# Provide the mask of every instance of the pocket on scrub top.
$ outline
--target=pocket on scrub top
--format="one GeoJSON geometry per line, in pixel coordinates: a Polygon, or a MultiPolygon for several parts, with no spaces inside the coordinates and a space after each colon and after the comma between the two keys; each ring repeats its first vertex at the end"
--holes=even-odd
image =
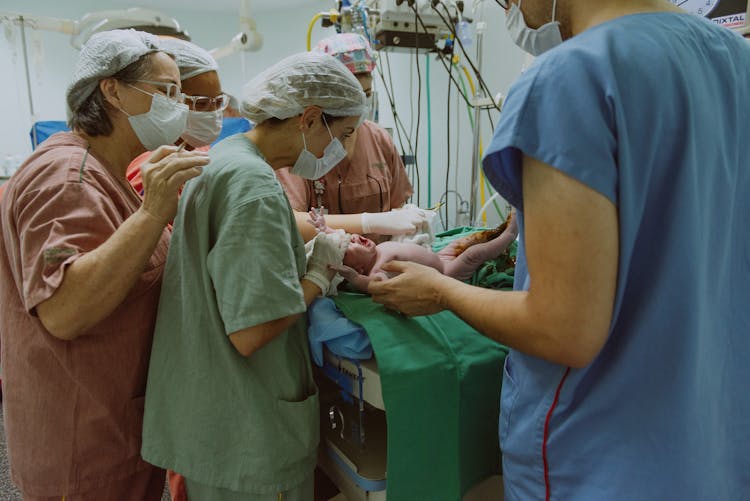
{"type": "Polygon", "coordinates": [[[390,197],[389,188],[385,180],[377,178],[371,176],[364,180],[360,181],[345,183],[341,185],[338,211],[343,214],[352,214],[364,212],[382,212],[390,210],[390,197]]]}
{"type": "Polygon", "coordinates": [[[502,449],[502,444],[508,432],[512,415],[513,408],[519,394],[517,383],[513,376],[512,360],[510,356],[506,356],[503,368],[503,377],[500,404],[499,435],[502,449]]]}
{"type": "Polygon", "coordinates": [[[283,456],[283,465],[292,465],[314,454],[317,448],[319,440],[319,396],[316,388],[316,392],[301,401],[277,400],[278,412],[278,418],[277,425],[280,433],[279,444],[283,444],[280,451],[283,456]]]}

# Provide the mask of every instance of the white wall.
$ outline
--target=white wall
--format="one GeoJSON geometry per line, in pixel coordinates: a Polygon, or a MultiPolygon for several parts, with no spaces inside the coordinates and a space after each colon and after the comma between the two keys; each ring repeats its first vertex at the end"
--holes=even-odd
{"type": "MultiPolygon", "coordinates": [[[[264,38],[264,45],[260,52],[233,55],[220,60],[220,75],[226,91],[239,96],[243,84],[259,71],[286,56],[305,49],[307,26],[314,13],[331,8],[331,0],[311,0],[292,9],[284,7],[283,0],[279,0],[277,9],[255,11],[253,15],[264,38]]],[[[27,29],[31,86],[36,120],[65,120],[64,94],[77,54],[65,34],[27,29]]],[[[0,163],[9,155],[25,157],[31,150],[28,134],[31,120],[19,27],[6,28],[0,39],[0,66],[3,70],[0,87],[0,163]]],[[[504,24],[504,14],[495,2],[486,0],[485,17],[488,26],[484,40],[483,75],[492,93],[505,92],[520,72],[525,57],[508,38],[504,24]]],[[[430,64],[430,85],[432,108],[432,204],[436,202],[445,189],[447,138],[447,73],[433,54],[430,64]]],[[[239,31],[237,15],[225,12],[212,12],[209,8],[192,5],[192,9],[205,8],[205,11],[155,7],[176,18],[191,35],[194,42],[208,49],[224,45],[239,31]]],[[[457,189],[465,199],[469,199],[472,150],[472,136],[464,104],[457,109],[455,87],[452,94],[450,129],[452,139],[450,189],[457,189]],[[458,160],[456,156],[458,135],[458,160]]],[[[406,53],[389,53],[397,110],[407,128],[416,126],[417,76],[414,56],[406,53]]],[[[79,19],[86,13],[115,7],[92,0],[74,0],[62,2],[55,0],[4,0],[0,10],[73,19],[79,19]]],[[[421,174],[420,204],[427,207],[427,161],[428,157],[425,55],[420,55],[418,59],[422,77],[422,92],[418,155],[421,174]]],[[[380,122],[384,127],[393,128],[394,123],[380,79],[376,75],[376,85],[380,98],[380,122]]],[[[323,29],[318,23],[313,30],[313,42],[334,33],[333,28],[323,29]]],[[[491,131],[484,112],[481,128],[484,146],[490,142],[491,131]]],[[[450,227],[454,220],[455,197],[449,197],[450,227]]],[[[468,49],[474,57],[475,45],[468,49]]],[[[497,123],[498,115],[495,111],[492,118],[497,123]]]]}

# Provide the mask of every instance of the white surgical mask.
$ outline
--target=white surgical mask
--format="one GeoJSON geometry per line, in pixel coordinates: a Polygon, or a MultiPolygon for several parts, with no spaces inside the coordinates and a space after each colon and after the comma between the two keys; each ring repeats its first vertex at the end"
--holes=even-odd
{"type": "Polygon", "coordinates": [[[181,136],[190,146],[195,147],[207,146],[214,142],[221,132],[223,121],[223,110],[200,112],[192,110],[188,112],[186,130],[181,136]]]}
{"type": "Polygon", "coordinates": [[[332,140],[324,150],[323,156],[319,159],[306,148],[306,143],[304,133],[302,134],[304,147],[297,160],[291,170],[292,173],[306,179],[315,180],[321,178],[346,157],[346,151],[338,138],[333,138],[324,117],[324,122],[332,140]]]}
{"type": "Polygon", "coordinates": [[[121,109],[127,115],[134,132],[144,147],[150,151],[157,149],[160,145],[173,144],[181,136],[185,129],[189,109],[187,105],[171,100],[159,93],[150,93],[131,85],[131,87],[152,96],[151,106],[148,112],[137,115],[131,115],[121,109]]]}
{"type": "Polygon", "coordinates": [[[528,27],[524,19],[520,6],[521,0],[516,4],[511,4],[506,19],[506,26],[511,37],[516,44],[523,50],[535,56],[537,56],[563,42],[558,21],[555,21],[556,0],[553,1],[552,21],[547,23],[535,30],[528,27]]]}

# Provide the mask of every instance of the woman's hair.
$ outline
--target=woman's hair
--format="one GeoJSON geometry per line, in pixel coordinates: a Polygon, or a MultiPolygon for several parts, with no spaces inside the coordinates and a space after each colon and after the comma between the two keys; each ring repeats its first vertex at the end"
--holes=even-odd
{"type": "MultiPolygon", "coordinates": [[[[113,131],[113,125],[107,110],[112,107],[107,102],[98,84],[95,89],[71,115],[68,121],[68,127],[73,130],[79,130],[92,137],[103,136],[109,136],[113,131]]],[[[143,56],[110,77],[125,82],[133,82],[147,78],[151,73],[153,65],[151,56],[154,53],[143,56]]]]}

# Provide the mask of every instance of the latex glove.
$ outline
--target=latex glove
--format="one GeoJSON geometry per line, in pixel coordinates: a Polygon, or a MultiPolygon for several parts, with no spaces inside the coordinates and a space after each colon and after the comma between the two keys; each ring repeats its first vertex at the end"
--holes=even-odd
{"type": "Polygon", "coordinates": [[[312,242],[314,247],[308,259],[306,272],[303,278],[313,283],[319,287],[324,295],[328,292],[332,280],[336,274],[336,270],[328,266],[341,266],[345,252],[348,247],[349,239],[343,229],[332,233],[319,233],[312,242]]]}
{"type": "Polygon", "coordinates": [[[361,216],[361,222],[363,233],[374,233],[384,235],[391,235],[412,234],[416,232],[417,228],[424,224],[427,220],[427,211],[414,206],[409,206],[399,209],[394,209],[388,212],[378,213],[363,213],[361,216]]]}

